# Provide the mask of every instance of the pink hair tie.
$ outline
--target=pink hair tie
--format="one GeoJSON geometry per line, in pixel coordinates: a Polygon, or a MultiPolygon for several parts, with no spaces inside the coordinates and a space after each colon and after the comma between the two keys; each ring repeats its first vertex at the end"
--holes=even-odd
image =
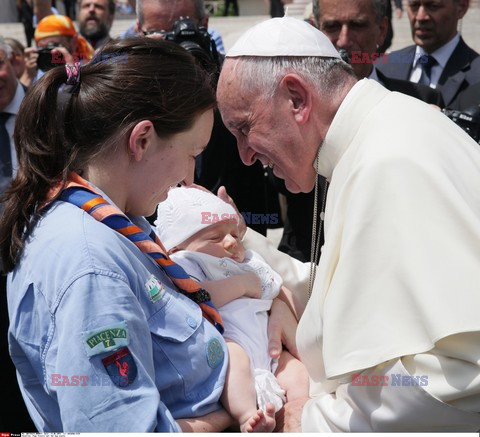
{"type": "Polygon", "coordinates": [[[75,64],[68,64],[68,62],[65,66],[67,74],[67,79],[66,83],[67,85],[71,85],[73,87],[71,91],[71,93],[75,92],[78,88],[80,84],[80,63],[78,62],[73,63],[75,64]]]}

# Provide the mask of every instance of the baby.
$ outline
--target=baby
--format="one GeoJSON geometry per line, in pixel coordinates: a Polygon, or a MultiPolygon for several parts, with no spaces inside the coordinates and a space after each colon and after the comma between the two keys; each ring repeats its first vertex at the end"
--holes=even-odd
{"type": "Polygon", "coordinates": [[[268,314],[273,300],[282,290],[282,281],[278,274],[266,264],[259,254],[244,248],[239,237],[239,217],[234,208],[211,193],[195,188],[180,187],[170,190],[168,198],[158,206],[156,229],[158,235],[172,259],[180,265],[209,292],[224,321],[225,329],[224,335],[229,351],[229,368],[221,400],[225,408],[238,422],[242,432],[272,432],[275,426],[275,412],[281,408],[284,402],[308,396],[309,388],[308,374],[302,363],[287,351],[283,351],[277,361],[269,357],[267,332],[268,314]]]}

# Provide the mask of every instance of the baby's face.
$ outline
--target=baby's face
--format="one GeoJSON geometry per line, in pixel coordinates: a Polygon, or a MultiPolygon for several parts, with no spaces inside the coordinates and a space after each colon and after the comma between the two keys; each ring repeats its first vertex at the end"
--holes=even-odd
{"type": "Polygon", "coordinates": [[[239,238],[239,229],[238,224],[232,223],[216,223],[198,232],[183,243],[177,247],[180,249],[204,253],[220,258],[228,257],[238,262],[243,262],[245,255],[245,249],[239,238]]]}

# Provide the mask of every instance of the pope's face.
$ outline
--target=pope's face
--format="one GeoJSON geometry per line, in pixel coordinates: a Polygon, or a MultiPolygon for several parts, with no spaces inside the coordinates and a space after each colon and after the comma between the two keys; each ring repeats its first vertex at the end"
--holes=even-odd
{"type": "Polygon", "coordinates": [[[225,125],[232,133],[236,137],[238,150],[242,160],[247,165],[251,165],[257,160],[261,161],[263,165],[273,166],[273,173],[278,177],[285,180],[286,187],[291,193],[308,192],[313,189],[316,177],[316,173],[313,167],[313,162],[315,158],[315,148],[307,147],[301,130],[290,110],[291,102],[283,96],[275,96],[272,100],[266,101],[258,98],[258,93],[254,91],[246,92],[239,89],[237,74],[233,66],[233,62],[227,59],[223,66],[217,90],[217,98],[220,111],[225,125]]]}

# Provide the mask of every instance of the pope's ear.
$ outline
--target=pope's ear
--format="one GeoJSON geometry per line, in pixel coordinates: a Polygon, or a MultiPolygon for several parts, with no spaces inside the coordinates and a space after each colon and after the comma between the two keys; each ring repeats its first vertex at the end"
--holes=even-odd
{"type": "Polygon", "coordinates": [[[298,123],[303,124],[308,120],[311,110],[312,102],[311,89],[310,91],[311,86],[305,82],[305,80],[298,75],[292,73],[286,75],[282,80],[280,85],[289,100],[290,106],[295,118],[298,123]]]}

